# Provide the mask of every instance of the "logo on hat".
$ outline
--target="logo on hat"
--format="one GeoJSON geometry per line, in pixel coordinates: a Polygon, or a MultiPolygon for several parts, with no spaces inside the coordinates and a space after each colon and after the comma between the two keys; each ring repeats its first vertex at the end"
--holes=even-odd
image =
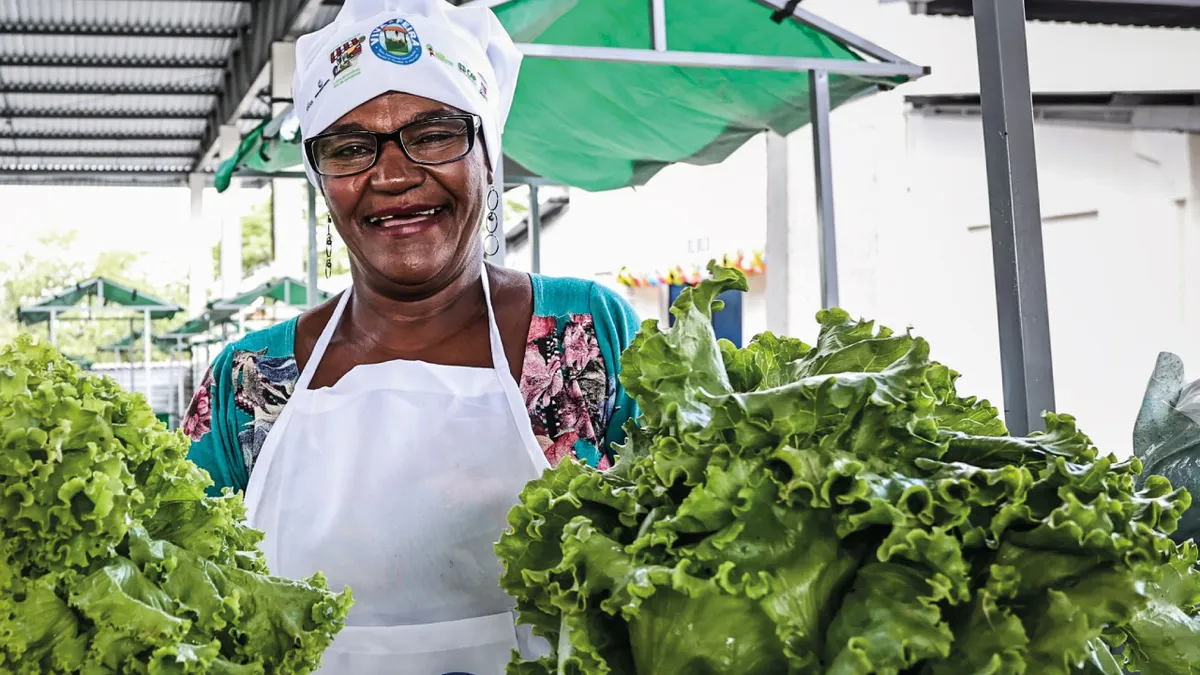
{"type": "Polygon", "coordinates": [[[363,50],[363,45],[366,41],[366,36],[357,36],[346,41],[330,52],[330,59],[332,66],[332,75],[334,79],[334,88],[360,74],[361,70],[357,66],[357,61],[363,50]]]}
{"type": "Polygon", "coordinates": [[[370,36],[370,45],[375,55],[384,60],[401,65],[410,65],[420,58],[422,50],[421,42],[413,26],[408,22],[402,19],[397,18],[390,20],[373,30],[370,36]]]}

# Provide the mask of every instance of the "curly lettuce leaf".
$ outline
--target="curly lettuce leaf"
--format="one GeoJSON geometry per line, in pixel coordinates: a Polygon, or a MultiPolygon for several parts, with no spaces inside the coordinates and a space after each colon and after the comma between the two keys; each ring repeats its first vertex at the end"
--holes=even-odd
{"type": "Polygon", "coordinates": [[[166,431],[140,396],[123,392],[113,380],[87,375],[48,346],[24,337],[0,351],[0,550],[0,675],[90,675],[139,674],[289,675],[312,672],[344,622],[351,601],[349,593],[332,594],[320,576],[301,582],[269,577],[258,544],[262,535],[244,525],[245,510],[240,497],[205,498],[209,476],[185,458],[191,443],[181,434],[166,431]]]}
{"type": "Polygon", "coordinates": [[[1200,672],[1200,571],[1197,567],[1197,548],[1194,542],[1183,543],[1177,556],[1160,570],[1160,578],[1148,584],[1148,602],[1123,629],[1128,639],[1126,652],[1131,670],[1146,675],[1193,675],[1200,672]]]}
{"type": "Polygon", "coordinates": [[[931,360],[928,343],[831,309],[817,315],[821,333],[813,345],[764,333],[742,349],[715,340],[710,322],[719,294],[744,285],[739,272],[714,268],[714,280],[682,294],[669,330],[649,321],[622,358],[624,383],[646,414],[627,426],[627,439],[610,474],[566,461],[527,486],[496,549],[505,566],[503,587],[516,598],[522,619],[551,641],[552,655],[531,663],[513,659],[512,673],[879,675],[1113,675],[1130,666],[1157,675],[1192,673],[1200,640],[1194,583],[1196,561],[1169,538],[1192,499],[1163,478],[1140,478],[1141,464],[1101,454],[1069,415],[1047,415],[1045,433],[1010,437],[993,405],[958,392],[956,372],[931,360]]]}

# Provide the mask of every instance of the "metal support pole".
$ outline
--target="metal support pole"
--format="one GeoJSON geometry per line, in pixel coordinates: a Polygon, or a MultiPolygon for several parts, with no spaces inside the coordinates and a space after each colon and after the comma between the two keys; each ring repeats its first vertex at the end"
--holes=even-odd
{"type": "Polygon", "coordinates": [[[831,101],[829,87],[829,74],[822,71],[814,71],[809,73],[810,93],[810,113],[812,120],[814,168],[818,225],[819,266],[821,277],[821,302],[823,308],[837,307],[839,303],[839,292],[832,165],[830,123],[831,101]]]}
{"type": "Polygon", "coordinates": [[[666,51],[667,47],[665,0],[650,0],[650,15],[652,42],[652,48],[656,51],[666,51]]]}
{"type": "Polygon", "coordinates": [[[504,266],[506,257],[506,241],[504,225],[505,197],[505,187],[503,162],[500,166],[494,169],[493,188],[498,195],[498,202],[494,211],[496,217],[495,224],[495,233],[488,230],[489,226],[485,219],[484,245],[485,260],[499,266],[504,266]]]}
{"type": "Polygon", "coordinates": [[[316,306],[319,295],[317,290],[318,278],[317,227],[317,217],[316,213],[317,203],[315,187],[310,181],[307,185],[307,210],[308,248],[307,275],[307,304],[309,309],[316,306]]]}
{"type": "Polygon", "coordinates": [[[1006,0],[973,0],[981,89],[982,116],[986,156],[1006,424],[1015,436],[1044,428],[1041,413],[1055,409],[1051,350],[1031,93],[1023,3],[1006,0]]]}
{"type": "Polygon", "coordinates": [[[540,274],[541,270],[540,264],[541,256],[541,233],[542,223],[540,211],[540,204],[539,189],[537,185],[529,185],[529,205],[530,209],[529,226],[529,233],[531,245],[531,273],[540,274]]]}
{"type": "Polygon", "coordinates": [[[767,267],[766,272],[766,318],[768,330],[778,335],[784,335],[789,332],[790,310],[789,300],[790,282],[790,271],[789,258],[791,225],[789,167],[790,163],[787,138],[768,130],[766,142],[767,165],[766,194],[767,223],[766,236],[767,267]]]}
{"type": "Polygon", "coordinates": [[[213,281],[213,269],[211,253],[208,245],[209,239],[204,235],[208,230],[204,217],[203,202],[203,195],[206,184],[206,177],[202,174],[197,173],[189,176],[190,202],[190,224],[191,230],[188,234],[193,249],[189,251],[188,306],[189,314],[193,315],[203,312],[213,281]]]}
{"type": "MultiPolygon", "coordinates": [[[[242,279],[242,226],[237,194],[238,194],[236,179],[222,196],[222,216],[220,262],[222,298],[236,295],[240,287],[242,279]]],[[[236,126],[229,125],[220,127],[221,161],[227,161],[235,156],[241,141],[240,132],[236,126]]]]}
{"type": "MultiPolygon", "coordinates": [[[[146,398],[153,411],[153,384],[151,376],[152,343],[151,324],[151,314],[150,310],[145,310],[143,324],[144,358],[145,360],[144,367],[146,379],[146,398]]],[[[131,362],[132,360],[132,348],[131,350],[131,362]]]]}
{"type": "Polygon", "coordinates": [[[52,310],[51,310],[49,314],[48,327],[50,346],[56,346],[57,330],[57,312],[52,310]]]}
{"type": "MultiPolygon", "coordinates": [[[[130,344],[126,349],[128,353],[129,365],[130,386],[129,389],[130,393],[136,391],[135,381],[136,375],[136,367],[134,353],[134,346],[135,342],[131,340],[130,344]]],[[[136,323],[134,318],[129,318],[130,335],[133,336],[135,332],[135,327],[136,323]]],[[[118,355],[122,351],[118,347],[117,351],[118,355]]]]}
{"type": "Polygon", "coordinates": [[[184,376],[187,371],[182,365],[182,360],[179,355],[181,350],[181,346],[177,340],[177,345],[175,355],[175,359],[177,367],[177,378],[176,394],[177,398],[176,413],[176,428],[181,427],[188,403],[186,399],[184,376]]]}

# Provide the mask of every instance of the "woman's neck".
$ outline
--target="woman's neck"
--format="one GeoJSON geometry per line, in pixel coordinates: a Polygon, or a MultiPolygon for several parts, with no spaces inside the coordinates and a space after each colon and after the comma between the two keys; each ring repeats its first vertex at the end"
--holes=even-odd
{"type": "Polygon", "coordinates": [[[361,344],[381,348],[386,352],[408,352],[449,339],[473,325],[488,312],[481,284],[482,260],[475,255],[442,283],[410,293],[389,283],[373,283],[368,274],[354,273],[352,282],[353,292],[345,323],[346,337],[361,344]]]}

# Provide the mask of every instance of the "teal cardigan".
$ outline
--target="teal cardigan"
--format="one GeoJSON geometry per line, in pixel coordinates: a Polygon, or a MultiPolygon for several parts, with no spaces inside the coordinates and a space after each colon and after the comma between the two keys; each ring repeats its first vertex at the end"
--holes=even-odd
{"type": "MultiPolygon", "coordinates": [[[[619,383],[620,355],[635,336],[639,320],[628,303],[613,291],[593,282],[533,275],[533,311],[520,384],[535,435],[552,466],[569,456],[603,470],[612,464],[611,445],[623,441],[623,424],[635,414],[635,406],[619,383]]],[[[299,375],[295,357],[296,318],[247,336],[226,347],[217,357],[195,393],[182,427],[192,441],[190,459],[209,472],[215,483],[209,494],[218,495],[224,487],[244,490],[269,431],[292,394],[299,375]]]]}

